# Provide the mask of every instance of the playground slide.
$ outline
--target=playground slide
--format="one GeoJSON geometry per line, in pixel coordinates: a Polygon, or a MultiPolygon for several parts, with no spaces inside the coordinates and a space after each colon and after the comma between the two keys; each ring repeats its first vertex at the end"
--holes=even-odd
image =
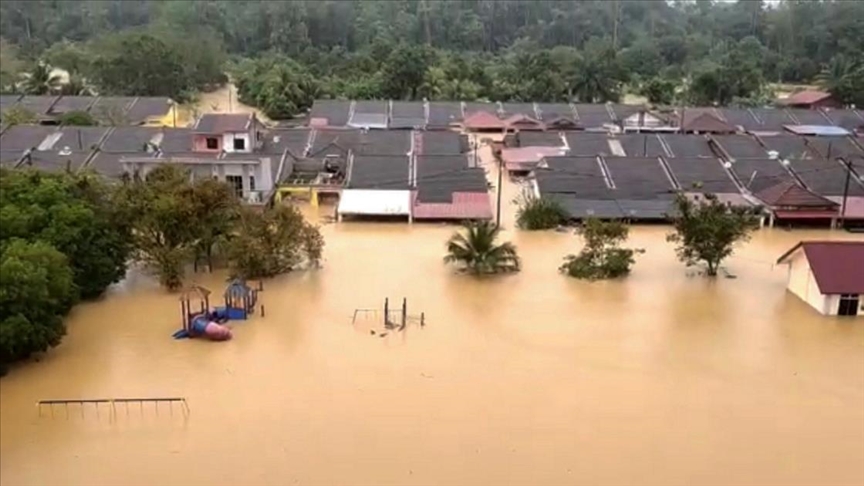
{"type": "Polygon", "coordinates": [[[200,315],[192,319],[191,327],[192,333],[197,336],[203,336],[214,341],[223,341],[232,339],[232,331],[227,327],[212,321],[209,321],[206,316],[200,315]]]}

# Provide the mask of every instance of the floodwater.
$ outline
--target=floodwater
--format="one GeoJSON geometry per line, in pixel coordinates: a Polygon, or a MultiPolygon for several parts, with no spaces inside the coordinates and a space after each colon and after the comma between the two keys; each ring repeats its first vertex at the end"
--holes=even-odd
{"type": "MultiPolygon", "coordinates": [[[[4,485],[440,485],[850,485],[864,485],[864,319],[822,318],[785,290],[785,271],[771,263],[800,238],[852,238],[848,233],[762,231],[728,261],[728,270],[738,278],[712,281],[690,275],[665,240],[666,227],[634,228],[629,245],[646,249],[627,280],[583,283],[556,274],[563,255],[579,250],[578,238],[565,232],[523,233],[512,231],[514,185],[505,185],[505,236],[517,244],[525,266],[520,274],[479,280],[455,273],[440,262],[452,226],[363,223],[324,224],[326,262],[319,271],[292,274],[267,282],[261,297],[267,315],[234,325],[232,342],[172,341],[181,314],[177,300],[143,277],[131,278],[102,301],[81,305],[71,314],[67,339],[38,362],[23,364],[0,381],[0,482],[4,485]],[[177,409],[117,411],[72,408],[68,419],[62,407],[40,417],[34,405],[39,399],[185,396],[191,413],[184,419],[177,409]],[[380,338],[384,326],[351,320],[356,309],[381,308],[385,296],[398,303],[407,297],[409,316],[425,313],[425,328],[413,322],[380,338]]],[[[199,275],[197,281],[218,293],[224,285],[225,274],[199,275]]]]}

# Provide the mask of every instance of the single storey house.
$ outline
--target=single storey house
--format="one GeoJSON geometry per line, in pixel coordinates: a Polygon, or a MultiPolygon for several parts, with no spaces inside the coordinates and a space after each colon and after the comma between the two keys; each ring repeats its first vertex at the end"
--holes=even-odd
{"type": "Polygon", "coordinates": [[[788,97],[777,100],[777,104],[791,108],[817,109],[820,108],[842,108],[842,103],[838,102],[830,93],[818,90],[804,90],[792,94],[788,97]]]}
{"type": "Polygon", "coordinates": [[[783,264],[788,265],[788,290],[803,300],[823,315],[856,316],[864,316],[864,241],[802,241],[781,256],[777,261],[778,265],[783,264]]]}

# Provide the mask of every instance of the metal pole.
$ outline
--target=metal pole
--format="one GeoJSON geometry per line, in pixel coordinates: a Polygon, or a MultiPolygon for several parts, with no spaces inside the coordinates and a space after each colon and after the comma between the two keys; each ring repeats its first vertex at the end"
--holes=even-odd
{"type": "Polygon", "coordinates": [[[503,172],[504,168],[503,163],[499,158],[498,171],[497,196],[497,205],[496,224],[496,228],[500,228],[501,216],[501,204],[502,194],[503,172]]]}
{"type": "Polygon", "coordinates": [[[840,225],[841,229],[845,223],[845,214],[847,203],[848,192],[852,168],[851,160],[847,161],[844,160],[846,167],[846,176],[845,180],[843,197],[842,202],[840,220],[840,225]]]}

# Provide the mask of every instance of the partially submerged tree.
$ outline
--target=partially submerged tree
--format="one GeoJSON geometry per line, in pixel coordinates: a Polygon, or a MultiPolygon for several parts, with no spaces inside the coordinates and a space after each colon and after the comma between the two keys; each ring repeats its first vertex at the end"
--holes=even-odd
{"type": "Polygon", "coordinates": [[[65,333],[63,317],[77,298],[72,269],[66,257],[49,244],[41,241],[30,242],[20,239],[14,239],[3,245],[0,255],[0,374],[7,363],[28,357],[32,353],[44,351],[58,344],[65,333]]]}
{"type": "Polygon", "coordinates": [[[627,240],[629,232],[628,228],[624,223],[616,221],[604,222],[594,218],[590,218],[583,223],[580,233],[586,244],[578,255],[568,255],[559,270],[572,277],[591,280],[619,278],[629,274],[632,266],[635,262],[635,254],[645,251],[640,249],[621,248],[620,245],[627,240]]]}
{"type": "Polygon", "coordinates": [[[301,213],[294,206],[278,205],[262,212],[247,208],[242,211],[237,227],[227,245],[227,252],[233,276],[247,279],[254,279],[270,277],[291,271],[305,263],[311,266],[319,266],[324,243],[318,228],[305,221],[301,213]]]}
{"type": "Polygon", "coordinates": [[[61,125],[68,126],[93,126],[98,125],[97,120],[90,114],[84,111],[71,111],[63,114],[60,118],[61,125]]]}
{"type": "Polygon", "coordinates": [[[501,229],[488,221],[477,223],[466,223],[464,227],[465,233],[456,233],[447,241],[447,254],[444,259],[445,263],[451,263],[459,265],[471,274],[488,274],[517,271],[520,269],[520,260],[517,254],[516,247],[510,242],[495,244],[501,229]]]}
{"type": "Polygon", "coordinates": [[[713,194],[706,194],[701,199],[693,200],[682,194],[678,194],[675,200],[676,214],[672,214],[674,231],[668,235],[666,240],[677,244],[676,251],[678,258],[689,266],[705,264],[707,275],[713,277],[717,275],[721,262],[732,254],[737,243],[749,240],[751,232],[759,226],[758,219],[749,208],[729,205],[722,202],[713,194]]]}
{"type": "Polygon", "coordinates": [[[540,230],[551,229],[564,224],[567,222],[569,215],[565,208],[557,200],[548,198],[528,196],[522,198],[519,202],[519,207],[517,213],[517,225],[520,229],[529,230],[540,230]]]}

